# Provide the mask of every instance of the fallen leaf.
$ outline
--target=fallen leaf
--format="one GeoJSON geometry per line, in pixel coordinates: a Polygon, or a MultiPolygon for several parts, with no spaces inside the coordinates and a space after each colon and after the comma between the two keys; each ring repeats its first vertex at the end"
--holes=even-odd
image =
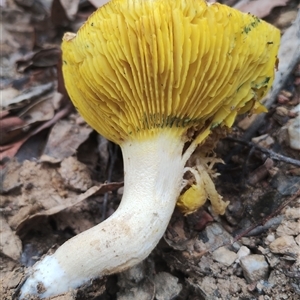
{"type": "Polygon", "coordinates": [[[69,114],[71,110],[71,106],[65,106],[65,107],[56,113],[53,118],[48,121],[45,122],[41,125],[30,132],[20,140],[14,143],[8,144],[9,145],[0,146],[0,170],[5,165],[6,161],[15,156],[18,151],[23,144],[27,141],[27,139],[34,135],[51,126],[56,123],[62,118],[69,114]]]}
{"type": "Polygon", "coordinates": [[[23,72],[27,71],[31,67],[38,67],[42,68],[55,66],[56,65],[61,54],[60,48],[56,47],[50,47],[52,48],[48,48],[42,49],[36,52],[31,52],[20,59],[16,61],[17,68],[18,72],[23,72]]]}
{"type": "Polygon", "coordinates": [[[8,145],[0,146],[0,170],[1,168],[1,164],[4,165],[6,161],[7,160],[5,159],[10,160],[8,159],[14,157],[20,148],[25,142],[28,138],[28,136],[27,136],[23,138],[14,143],[8,145]]]}
{"type": "Polygon", "coordinates": [[[17,116],[11,116],[1,119],[0,120],[1,133],[0,140],[0,145],[3,145],[10,142],[22,133],[22,127],[26,122],[17,116]]]}
{"type": "Polygon", "coordinates": [[[9,115],[10,112],[7,110],[0,110],[0,119],[2,119],[9,115]]]}
{"type": "Polygon", "coordinates": [[[25,50],[31,50],[33,46],[34,34],[34,29],[32,25],[30,25],[30,15],[23,12],[16,8],[11,9],[9,8],[4,8],[1,12],[2,19],[1,21],[3,25],[1,29],[1,33],[2,35],[1,40],[1,44],[5,47],[1,48],[1,54],[5,56],[9,56],[11,51],[18,51],[21,47],[23,51],[25,50]]]}
{"type": "Polygon", "coordinates": [[[279,6],[286,6],[286,5],[289,0],[266,0],[262,1],[258,0],[243,0],[234,5],[233,7],[243,12],[250,13],[255,15],[260,18],[262,18],[268,16],[273,8],[279,6]]]}
{"type": "Polygon", "coordinates": [[[30,103],[34,100],[43,95],[54,89],[54,84],[52,82],[40,85],[39,85],[28,89],[12,99],[7,98],[2,100],[1,106],[9,110],[24,107],[30,103]]]}
{"type": "Polygon", "coordinates": [[[50,93],[43,97],[41,97],[36,101],[30,105],[27,106],[23,111],[19,113],[19,116],[26,120],[26,125],[34,124],[34,123],[38,122],[47,121],[53,118],[55,113],[54,108],[52,101],[54,93],[50,93]]]}
{"type": "Polygon", "coordinates": [[[93,129],[85,125],[81,126],[73,124],[69,121],[65,120],[61,120],[55,124],[51,131],[46,147],[40,161],[54,163],[61,162],[64,158],[71,156],[76,153],[77,149],[89,136],[93,129]]]}
{"type": "Polygon", "coordinates": [[[12,87],[8,87],[8,88],[1,90],[1,103],[0,105],[3,106],[3,103],[9,103],[9,102],[20,94],[20,92],[16,89],[12,87]]]}

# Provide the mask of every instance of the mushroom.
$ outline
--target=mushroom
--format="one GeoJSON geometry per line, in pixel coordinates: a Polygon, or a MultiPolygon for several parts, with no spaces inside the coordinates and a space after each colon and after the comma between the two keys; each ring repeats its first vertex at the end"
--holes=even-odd
{"type": "Polygon", "coordinates": [[[279,30],[250,14],[245,14],[221,4],[209,4],[200,0],[112,0],[92,14],[76,34],[66,33],[62,42],[63,60],[63,71],[66,88],[74,105],[90,126],[106,138],[120,145],[123,153],[125,181],[123,198],[116,212],[107,220],[67,241],[52,255],[47,255],[33,266],[21,289],[20,298],[24,299],[28,295],[37,295],[41,298],[63,293],[87,283],[94,278],[122,271],[138,263],[148,256],[164,234],[182,189],[184,172],[191,171],[195,176],[196,181],[186,197],[181,196],[180,206],[186,211],[197,209],[196,201],[201,205],[209,197],[216,213],[223,214],[227,205],[216,192],[205,160],[207,147],[201,148],[197,168],[186,167],[187,161],[198,145],[202,145],[214,131],[230,129],[238,113],[265,111],[260,101],[272,84],[280,35],[279,30]],[[193,193],[197,199],[191,200],[193,193]]]}

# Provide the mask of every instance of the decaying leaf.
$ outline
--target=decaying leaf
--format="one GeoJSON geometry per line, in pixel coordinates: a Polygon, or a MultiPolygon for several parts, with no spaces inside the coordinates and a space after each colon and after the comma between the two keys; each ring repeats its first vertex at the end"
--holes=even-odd
{"type": "Polygon", "coordinates": [[[16,63],[18,72],[23,72],[27,71],[30,67],[42,67],[42,68],[54,66],[57,64],[61,52],[58,47],[53,47],[52,45],[52,47],[39,50],[40,51],[31,52],[17,61],[16,63]]]}
{"type": "Polygon", "coordinates": [[[20,112],[19,115],[21,117],[25,120],[27,125],[33,124],[37,122],[47,121],[53,118],[55,113],[54,106],[52,102],[54,92],[43,97],[41,97],[36,101],[33,104],[29,105],[20,112]]]}
{"type": "Polygon", "coordinates": [[[5,162],[16,155],[16,154],[20,148],[30,137],[35,135],[45,129],[51,126],[57,122],[62,118],[69,114],[71,110],[71,106],[67,105],[59,111],[49,120],[43,123],[39,126],[31,131],[21,136],[21,138],[15,142],[1,146],[0,147],[0,163],[3,165],[0,165],[0,170],[4,165],[5,167],[5,162]]]}
{"type": "Polygon", "coordinates": [[[0,147],[0,169],[2,168],[1,164],[5,165],[5,160],[10,160],[8,159],[14,157],[20,148],[25,142],[28,138],[28,136],[26,136],[13,143],[7,145],[1,146],[0,147]]]}
{"type": "Polygon", "coordinates": [[[1,107],[4,108],[11,110],[9,109],[14,109],[23,107],[27,105],[38,98],[39,97],[53,90],[54,86],[53,83],[48,83],[40,85],[31,88],[26,91],[23,91],[22,94],[21,94],[14,98],[13,99],[7,98],[2,100],[1,107]]]}
{"type": "Polygon", "coordinates": [[[21,134],[22,134],[22,128],[24,124],[26,124],[24,120],[23,120],[17,116],[14,116],[5,118],[1,119],[0,117],[1,136],[0,137],[0,145],[2,145],[12,141],[15,138],[21,134]]]}
{"type": "Polygon", "coordinates": [[[20,93],[20,91],[13,87],[10,86],[2,90],[1,91],[1,104],[2,110],[3,108],[2,106],[4,106],[3,103],[5,102],[9,104],[11,101],[13,99],[19,95],[20,93]]]}
{"type": "Polygon", "coordinates": [[[93,131],[90,127],[85,125],[81,126],[77,124],[73,124],[66,120],[61,120],[55,124],[51,131],[44,153],[41,158],[41,161],[53,163],[56,163],[67,157],[71,156],[76,153],[78,147],[88,138],[90,133],[93,131]]]}

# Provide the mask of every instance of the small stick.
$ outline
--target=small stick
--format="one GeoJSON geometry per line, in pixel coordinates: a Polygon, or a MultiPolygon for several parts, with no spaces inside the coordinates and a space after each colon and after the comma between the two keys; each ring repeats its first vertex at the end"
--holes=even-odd
{"type": "Polygon", "coordinates": [[[264,224],[279,213],[283,208],[300,196],[300,189],[298,189],[297,192],[290,197],[285,201],[276,209],[269,215],[257,222],[251,226],[241,233],[236,236],[231,243],[232,244],[236,242],[247,234],[253,230],[257,227],[264,224]]]}
{"type": "Polygon", "coordinates": [[[238,139],[231,137],[227,137],[226,139],[231,141],[239,143],[251,148],[252,149],[254,148],[265,154],[267,154],[269,157],[270,158],[274,160],[280,161],[300,167],[300,161],[284,155],[279,154],[273,151],[260,146],[252,142],[247,141],[238,139]]]}

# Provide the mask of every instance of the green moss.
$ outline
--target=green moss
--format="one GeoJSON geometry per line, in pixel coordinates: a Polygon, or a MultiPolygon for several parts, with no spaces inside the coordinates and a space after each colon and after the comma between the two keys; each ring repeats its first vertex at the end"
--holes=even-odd
{"type": "Polygon", "coordinates": [[[243,29],[243,33],[247,34],[254,28],[256,28],[261,21],[258,17],[254,16],[251,17],[253,17],[253,21],[249,24],[244,27],[243,29]]]}
{"type": "Polygon", "coordinates": [[[262,82],[256,83],[252,86],[253,88],[258,89],[263,88],[261,87],[267,86],[271,78],[269,77],[265,77],[265,78],[262,82]]]}
{"type": "Polygon", "coordinates": [[[150,114],[149,117],[144,112],[144,116],[142,120],[143,128],[144,130],[149,129],[158,128],[162,128],[166,127],[173,128],[171,127],[181,128],[190,127],[198,123],[200,123],[200,119],[192,119],[188,117],[180,117],[169,115],[168,116],[162,115],[158,114],[160,113],[150,114]]]}

